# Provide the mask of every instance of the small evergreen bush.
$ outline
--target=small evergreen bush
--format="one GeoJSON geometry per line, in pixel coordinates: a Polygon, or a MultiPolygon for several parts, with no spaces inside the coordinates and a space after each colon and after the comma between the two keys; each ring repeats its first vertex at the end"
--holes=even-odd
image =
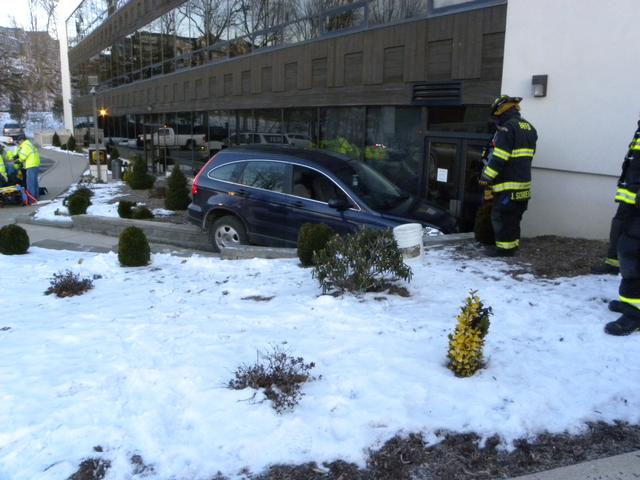
{"type": "Polygon", "coordinates": [[[118,150],[116,146],[112,146],[110,149],[110,160],[115,160],[120,158],[119,150],[118,150]]]}
{"type": "Polygon", "coordinates": [[[76,143],[75,137],[72,135],[71,135],[68,140],[66,144],[68,150],[71,151],[75,151],[77,146],[76,143]]]}
{"type": "Polygon", "coordinates": [[[94,191],[89,188],[85,186],[81,186],[74,190],[70,196],[81,196],[85,198],[90,202],[91,197],[95,196],[94,195],[94,191]]]}
{"type": "Polygon", "coordinates": [[[134,202],[123,200],[118,201],[118,209],[117,207],[118,214],[120,218],[132,218],[133,209],[136,205],[136,202],[134,202]]]}
{"type": "Polygon", "coordinates": [[[154,185],[155,178],[147,172],[147,166],[145,160],[138,155],[134,155],[131,160],[133,164],[130,174],[127,177],[127,182],[132,189],[149,189],[154,185]]]}
{"type": "Polygon", "coordinates": [[[453,333],[449,334],[448,367],[457,377],[470,377],[483,366],[483,354],[484,340],[489,328],[492,311],[491,307],[485,307],[475,291],[471,290],[460,313],[457,317],[457,324],[453,333]]]}
{"type": "Polygon", "coordinates": [[[57,147],[61,147],[61,143],[60,138],[57,133],[55,131],[52,137],[52,146],[57,147]]]}
{"type": "Polygon", "coordinates": [[[62,149],[60,150],[67,151],[68,149],[68,147],[66,143],[64,144],[62,144],[60,148],[62,149]]]}
{"type": "Polygon", "coordinates": [[[314,265],[314,253],[323,249],[331,238],[336,232],[328,226],[324,224],[318,224],[306,223],[301,226],[299,231],[297,243],[297,254],[303,267],[308,267],[314,265]]]}
{"type": "Polygon", "coordinates": [[[118,258],[121,265],[127,267],[144,266],[149,264],[150,260],[150,248],[146,237],[143,231],[139,228],[131,226],[123,230],[119,237],[118,250],[118,258]]]}
{"type": "Polygon", "coordinates": [[[243,364],[234,372],[234,378],[227,384],[230,389],[241,390],[247,388],[262,389],[266,397],[272,401],[273,408],[279,413],[293,408],[299,401],[302,396],[301,386],[308,381],[314,379],[308,374],[315,366],[314,362],[305,363],[303,357],[294,357],[275,346],[272,351],[265,353],[258,352],[256,363],[252,365],[243,364]]]}
{"type": "Polygon", "coordinates": [[[26,254],[30,245],[30,241],[27,232],[20,225],[10,224],[0,228],[0,253],[7,255],[17,255],[26,254]]]}
{"type": "Polygon", "coordinates": [[[353,234],[343,237],[336,235],[328,241],[324,249],[316,252],[313,274],[318,280],[325,293],[329,291],[361,293],[372,291],[381,291],[393,286],[394,282],[400,279],[410,281],[412,274],[410,267],[404,264],[402,255],[393,236],[391,230],[383,230],[363,229],[353,234]]]}
{"type": "Polygon", "coordinates": [[[70,195],[67,200],[67,206],[70,216],[86,214],[88,207],[90,204],[90,200],[86,197],[82,195],[70,195]]]}
{"type": "Polygon", "coordinates": [[[181,169],[176,165],[173,169],[167,181],[167,188],[164,205],[166,209],[173,210],[185,210],[188,206],[190,202],[189,191],[187,184],[187,180],[181,169]]]}
{"type": "Polygon", "coordinates": [[[45,292],[46,295],[55,294],[56,296],[61,298],[70,296],[81,295],[93,287],[93,283],[91,279],[86,278],[82,278],[77,274],[67,269],[65,272],[59,272],[54,274],[49,287],[45,292]]]}
{"type": "Polygon", "coordinates": [[[154,218],[154,216],[150,209],[145,206],[137,206],[133,209],[132,213],[132,217],[130,218],[142,220],[154,218]]]}

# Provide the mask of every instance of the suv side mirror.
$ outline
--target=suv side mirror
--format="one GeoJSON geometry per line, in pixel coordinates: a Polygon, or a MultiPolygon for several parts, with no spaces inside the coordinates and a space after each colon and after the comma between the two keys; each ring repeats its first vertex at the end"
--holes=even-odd
{"type": "Polygon", "coordinates": [[[334,198],[328,201],[328,203],[329,207],[333,208],[339,211],[344,211],[350,208],[351,206],[350,202],[346,199],[344,198],[334,198]]]}

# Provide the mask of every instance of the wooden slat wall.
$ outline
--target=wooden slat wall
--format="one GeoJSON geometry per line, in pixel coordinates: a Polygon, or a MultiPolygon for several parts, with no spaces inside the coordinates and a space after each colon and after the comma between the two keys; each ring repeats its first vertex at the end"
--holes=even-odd
{"type": "MultiPolygon", "coordinates": [[[[474,11],[368,30],[232,59],[216,64],[202,66],[116,88],[99,95],[101,104],[109,107],[113,115],[145,113],[150,105],[154,112],[168,112],[218,109],[271,108],[353,105],[410,105],[413,82],[459,80],[463,82],[463,104],[487,104],[499,93],[507,7],[499,6],[474,11]],[[295,84],[285,91],[285,80],[293,78],[292,64],[296,64],[295,84]],[[184,85],[197,91],[193,94],[184,92],[184,85]],[[263,80],[263,74],[270,74],[271,81],[263,80]],[[402,79],[398,75],[398,69],[402,69],[402,79]]],[[[89,115],[91,111],[91,97],[82,97],[75,102],[75,115],[89,115]]]]}

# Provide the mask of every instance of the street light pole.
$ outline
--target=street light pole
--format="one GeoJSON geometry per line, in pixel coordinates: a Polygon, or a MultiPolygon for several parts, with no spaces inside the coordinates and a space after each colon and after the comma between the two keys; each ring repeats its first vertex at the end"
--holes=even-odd
{"type": "MultiPolygon", "coordinates": [[[[100,156],[100,152],[98,149],[98,134],[97,115],[96,92],[95,87],[92,87],[90,92],[92,96],[93,118],[94,128],[94,155],[96,156],[97,174],[97,181],[101,182],[100,156]]],[[[90,161],[91,164],[91,158],[90,161]]]]}

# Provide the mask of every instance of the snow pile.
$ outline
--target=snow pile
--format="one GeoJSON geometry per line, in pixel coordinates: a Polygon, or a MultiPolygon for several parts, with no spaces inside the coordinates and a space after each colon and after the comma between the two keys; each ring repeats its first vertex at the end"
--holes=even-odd
{"type": "MultiPolygon", "coordinates": [[[[115,182],[107,184],[98,184],[84,185],[95,193],[91,198],[91,204],[87,210],[87,214],[91,215],[111,217],[119,217],[117,210],[118,203],[112,203],[114,197],[120,194],[125,184],[122,182],[115,182]]],[[[68,214],[68,208],[62,204],[68,193],[52,201],[48,204],[41,207],[34,213],[34,218],[38,220],[44,220],[63,223],[71,223],[72,221],[68,214]]],[[[80,186],[78,183],[70,187],[69,193],[72,192],[80,186]]]]}
{"type": "Polygon", "coordinates": [[[421,262],[412,262],[414,274],[409,298],[377,294],[337,297],[323,296],[309,269],[298,268],[296,260],[223,261],[209,258],[154,255],[149,268],[119,268],[116,255],[43,250],[33,246],[27,256],[3,257],[0,281],[21,294],[18,311],[15,296],[0,296],[0,308],[7,313],[0,322],[0,478],[49,480],[69,477],[87,457],[102,457],[111,461],[110,479],[131,478],[130,456],[138,453],[154,470],[147,478],[211,478],[218,470],[235,477],[243,466],[255,472],[272,463],[342,460],[364,463],[369,447],[375,448],[399,432],[423,432],[433,442],[437,429],[500,435],[506,447],[515,438],[533,436],[542,432],[578,432],[587,421],[640,420],[638,335],[618,339],[603,334],[603,324],[616,318],[605,306],[616,294],[618,279],[607,275],[545,281],[522,275],[517,281],[504,273],[505,264],[490,260],[455,260],[447,251],[430,251],[421,262]],[[302,401],[294,410],[279,416],[260,393],[225,389],[234,370],[276,344],[317,365],[311,373],[321,378],[305,385],[302,401]],[[447,336],[454,328],[456,315],[471,288],[495,311],[486,341],[487,367],[471,378],[457,379],[446,367],[447,336]],[[84,277],[101,276],[86,295],[62,299],[42,295],[54,273],[70,268],[84,277]],[[247,298],[258,295],[274,299],[260,302],[247,298]]]}
{"type": "Polygon", "coordinates": [[[50,150],[69,155],[76,156],[81,156],[87,158],[88,158],[87,153],[64,150],[59,147],[57,147],[50,145],[44,145],[39,148],[46,150],[50,150]]]}

